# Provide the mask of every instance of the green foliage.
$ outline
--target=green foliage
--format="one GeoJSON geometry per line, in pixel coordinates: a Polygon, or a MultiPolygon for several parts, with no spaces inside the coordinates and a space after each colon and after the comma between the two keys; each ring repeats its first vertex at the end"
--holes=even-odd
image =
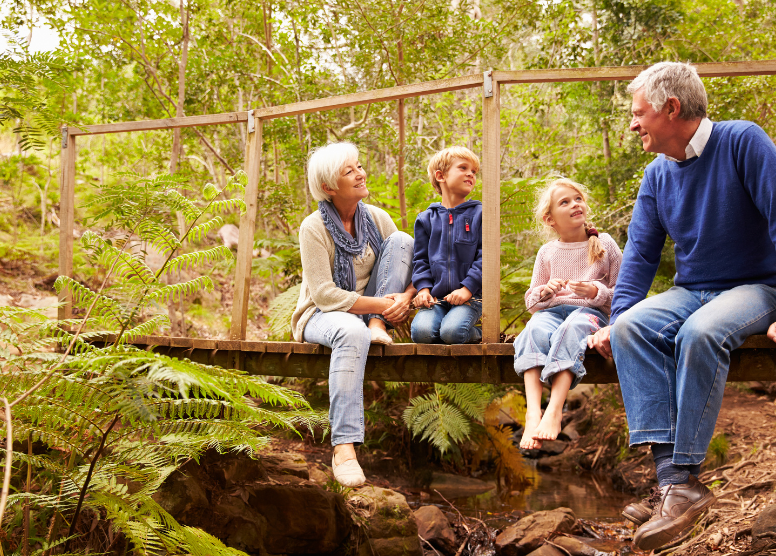
{"type": "Polygon", "coordinates": [[[434,384],[432,392],[412,398],[403,415],[404,422],[415,437],[420,436],[422,440],[427,440],[443,454],[452,448],[454,444],[461,443],[472,435],[472,422],[482,420],[485,409],[492,396],[489,385],[473,384],[452,384],[434,384]]]}
{"type": "MultiPolygon", "coordinates": [[[[186,461],[199,458],[205,450],[238,451],[255,455],[265,446],[273,430],[294,430],[325,424],[325,417],[313,411],[300,393],[240,371],[225,369],[135,348],[126,344],[138,335],[148,335],[167,324],[167,315],[152,312],[158,304],[213,287],[209,277],[198,277],[175,284],[164,284],[158,279],[167,273],[165,266],[154,272],[145,264],[142,252],[133,252],[132,233],[142,229],[145,242],[168,247],[167,267],[184,268],[205,264],[231,254],[228,250],[214,249],[175,256],[187,234],[177,239],[167,226],[175,210],[183,206],[190,231],[232,186],[228,184],[203,203],[171,193],[181,184],[168,176],[137,178],[127,187],[105,187],[102,213],[123,236],[114,242],[86,232],[81,240],[93,263],[106,271],[105,283],[116,280],[116,286],[96,290],[65,276],[56,280],[57,291],[70,293],[74,308],[85,316],[67,321],[49,321],[37,311],[0,306],[0,359],[6,372],[0,375],[0,389],[9,401],[19,400],[13,410],[14,436],[46,447],[31,456],[14,450],[13,460],[27,463],[45,483],[29,492],[19,491],[8,499],[11,512],[28,503],[37,517],[54,513],[73,523],[81,504],[106,518],[125,536],[133,552],[141,554],[240,554],[201,530],[181,526],[152,497],[167,477],[186,461]],[[115,332],[117,340],[104,344],[93,342],[115,332]],[[71,347],[65,356],[51,351],[51,347],[71,347]]],[[[229,204],[239,209],[242,200],[229,204]]],[[[60,533],[55,527],[50,542],[60,533]]]]}
{"type": "Polygon", "coordinates": [[[268,322],[270,335],[270,338],[274,340],[289,340],[291,337],[291,320],[299,298],[301,288],[301,284],[290,288],[286,291],[274,298],[270,305],[268,322]]]}
{"type": "Polygon", "coordinates": [[[713,437],[709,445],[707,452],[707,465],[710,468],[714,468],[723,465],[727,462],[730,445],[726,435],[723,432],[713,437]]]}

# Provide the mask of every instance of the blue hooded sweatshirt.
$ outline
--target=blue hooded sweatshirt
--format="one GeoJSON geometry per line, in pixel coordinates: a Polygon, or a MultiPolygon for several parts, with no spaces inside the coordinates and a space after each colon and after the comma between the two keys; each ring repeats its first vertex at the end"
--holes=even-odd
{"type": "Polygon", "coordinates": [[[418,291],[429,287],[431,295],[439,299],[464,286],[469,289],[474,297],[481,297],[482,271],[482,205],[480,201],[469,200],[451,209],[446,208],[440,203],[433,203],[416,218],[414,229],[414,248],[412,282],[418,291]]]}

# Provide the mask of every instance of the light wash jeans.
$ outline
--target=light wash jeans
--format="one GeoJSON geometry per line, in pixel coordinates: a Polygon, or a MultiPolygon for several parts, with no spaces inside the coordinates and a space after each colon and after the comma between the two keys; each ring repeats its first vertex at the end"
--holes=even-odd
{"type": "MultiPolygon", "coordinates": [[[[330,402],[329,419],[332,431],[332,445],[353,443],[360,444],[364,439],[363,383],[366,361],[372,335],[366,325],[370,316],[363,316],[341,311],[324,312],[318,311],[310,318],[304,329],[305,342],[321,344],[332,349],[329,370],[329,394],[330,402]]],[[[385,239],[381,255],[375,263],[370,280],[364,295],[382,297],[387,294],[404,292],[411,281],[411,268],[413,249],[413,238],[404,232],[396,232],[385,239]]]]}
{"type": "Polygon", "coordinates": [[[475,326],[482,313],[482,302],[471,300],[466,304],[456,306],[442,300],[428,308],[419,310],[412,321],[411,330],[412,342],[429,344],[436,343],[454,344],[475,343],[480,341],[482,337],[481,329],[475,326]]]}
{"type": "Polygon", "coordinates": [[[571,388],[575,387],[586,373],[583,363],[587,346],[587,337],[608,324],[608,317],[598,309],[571,305],[561,305],[537,311],[531,318],[524,329],[514,341],[515,352],[514,367],[517,374],[521,375],[527,370],[541,366],[541,382],[551,383],[553,375],[568,369],[573,373],[574,379],[571,388]]]}
{"type": "Polygon", "coordinates": [[[626,411],[631,445],[662,443],[674,444],[673,463],[679,465],[696,465],[702,463],[705,458],[721,405],[730,362],[730,352],[740,346],[749,335],[765,333],[776,317],[776,289],[763,285],[745,285],[722,291],[695,291],[677,287],[641,301],[619,317],[612,328],[611,343],[626,411]]]}

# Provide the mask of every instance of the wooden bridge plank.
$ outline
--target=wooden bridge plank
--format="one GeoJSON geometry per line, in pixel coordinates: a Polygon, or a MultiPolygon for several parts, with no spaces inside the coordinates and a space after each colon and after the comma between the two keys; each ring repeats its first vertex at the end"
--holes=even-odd
{"type": "Polygon", "coordinates": [[[443,344],[416,344],[416,355],[427,355],[439,357],[445,357],[450,355],[450,346],[443,344]]]}
{"type": "Polygon", "coordinates": [[[258,341],[240,341],[240,349],[245,352],[262,353],[266,351],[266,342],[258,341]]]}
{"type": "Polygon", "coordinates": [[[384,347],[384,356],[406,356],[415,355],[416,351],[416,344],[412,343],[404,343],[400,344],[392,344],[384,347]]]}
{"type": "Polygon", "coordinates": [[[293,351],[296,354],[323,354],[323,346],[318,344],[306,343],[299,343],[294,346],[293,351]]]}
{"type": "Polygon", "coordinates": [[[454,344],[450,346],[450,355],[458,357],[461,356],[482,356],[484,353],[484,344],[454,344]]]}
{"type": "Polygon", "coordinates": [[[194,344],[192,338],[184,337],[169,337],[169,347],[177,347],[192,348],[194,344]]]}

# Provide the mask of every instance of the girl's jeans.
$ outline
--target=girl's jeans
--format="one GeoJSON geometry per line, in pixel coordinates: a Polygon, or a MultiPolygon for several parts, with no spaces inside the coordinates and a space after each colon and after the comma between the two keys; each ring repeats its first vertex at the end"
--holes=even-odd
{"type": "MultiPolygon", "coordinates": [[[[332,445],[353,443],[360,444],[364,439],[363,382],[367,356],[370,344],[371,334],[365,323],[373,316],[362,316],[341,311],[323,312],[317,311],[310,319],[304,328],[304,341],[328,346],[332,350],[329,369],[329,389],[330,405],[329,418],[332,430],[332,445]]],[[[404,292],[411,281],[411,266],[413,250],[413,239],[404,232],[396,232],[385,240],[381,254],[375,263],[370,281],[363,295],[381,297],[386,294],[404,292]]]]}
{"type": "Polygon", "coordinates": [[[411,336],[414,343],[439,343],[454,344],[475,343],[480,341],[482,337],[481,329],[474,326],[480,318],[482,313],[482,302],[471,300],[465,304],[455,306],[443,300],[441,300],[429,308],[418,311],[412,322],[411,329],[411,336]]]}
{"type": "Polygon", "coordinates": [[[537,311],[514,342],[515,354],[514,368],[519,376],[527,370],[541,366],[541,382],[551,383],[553,375],[568,369],[573,373],[574,379],[571,388],[575,387],[586,373],[583,363],[587,345],[587,337],[608,324],[608,317],[596,308],[561,305],[537,311]]]}
{"type": "Polygon", "coordinates": [[[744,285],[729,290],[715,291],[697,291],[675,286],[663,293],[643,300],[621,315],[613,326],[610,339],[627,416],[631,445],[662,443],[674,444],[673,463],[679,465],[696,465],[704,461],[721,405],[730,362],[730,352],[740,346],[749,335],[765,333],[776,316],[776,289],[765,285],[744,285]]]}

